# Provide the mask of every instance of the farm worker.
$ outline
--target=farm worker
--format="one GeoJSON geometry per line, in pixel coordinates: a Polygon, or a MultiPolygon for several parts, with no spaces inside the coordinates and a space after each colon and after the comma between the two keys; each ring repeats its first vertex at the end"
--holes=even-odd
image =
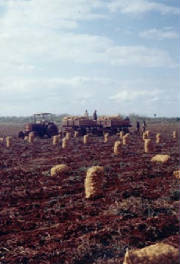
{"type": "Polygon", "coordinates": [[[97,120],[97,111],[95,110],[93,114],[93,120],[97,120]]]}
{"type": "Polygon", "coordinates": [[[84,116],[85,114],[85,118],[86,116],[88,119],[89,115],[87,110],[86,110],[84,116]]]}
{"type": "Polygon", "coordinates": [[[140,122],[138,121],[137,120],[136,125],[137,133],[139,133],[140,127],[140,122]]]}
{"type": "Polygon", "coordinates": [[[142,127],[142,131],[145,132],[146,128],[146,123],[144,119],[142,127]]]}

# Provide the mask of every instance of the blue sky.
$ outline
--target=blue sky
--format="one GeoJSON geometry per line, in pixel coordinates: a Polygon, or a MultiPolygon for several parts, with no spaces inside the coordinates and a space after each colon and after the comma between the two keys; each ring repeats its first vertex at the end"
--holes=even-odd
{"type": "Polygon", "coordinates": [[[179,116],[180,95],[179,90],[179,80],[180,32],[179,28],[180,16],[180,4],[179,0],[52,0],[0,0],[0,102],[1,108],[0,115],[31,115],[35,112],[51,112],[57,114],[67,113],[72,114],[83,114],[86,108],[90,114],[97,108],[98,114],[122,114],[127,115],[132,113],[151,116],[155,113],[159,116],[179,116]]]}

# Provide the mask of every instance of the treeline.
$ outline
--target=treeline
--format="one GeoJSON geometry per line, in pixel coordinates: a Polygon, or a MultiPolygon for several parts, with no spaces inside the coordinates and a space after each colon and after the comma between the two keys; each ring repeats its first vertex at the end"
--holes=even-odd
{"type": "Polygon", "coordinates": [[[145,121],[149,123],[161,123],[161,122],[163,123],[168,122],[168,123],[170,122],[175,123],[173,122],[178,122],[180,121],[180,117],[154,117],[140,116],[135,114],[131,114],[130,113],[129,118],[131,121],[132,122],[140,121],[141,122],[145,121]]]}
{"type": "MultiPolygon", "coordinates": [[[[134,123],[137,121],[143,122],[144,120],[149,123],[157,123],[172,122],[172,123],[180,121],[180,117],[174,117],[170,118],[166,117],[152,117],[142,116],[135,114],[131,114],[128,116],[131,122],[134,123]]],[[[33,122],[33,116],[0,116],[0,123],[18,123],[20,124],[33,122]]],[[[60,115],[52,115],[52,119],[58,124],[60,124],[62,120],[65,116],[68,116],[68,114],[62,114],[60,115]]],[[[125,119],[125,116],[124,117],[125,119]]]]}
{"type": "MultiPolygon", "coordinates": [[[[33,122],[33,116],[17,116],[19,117],[15,116],[3,116],[1,117],[0,115],[0,123],[27,123],[33,122]]],[[[52,120],[58,124],[61,123],[62,119],[66,116],[68,115],[66,114],[62,114],[60,115],[52,115],[52,120]]]]}

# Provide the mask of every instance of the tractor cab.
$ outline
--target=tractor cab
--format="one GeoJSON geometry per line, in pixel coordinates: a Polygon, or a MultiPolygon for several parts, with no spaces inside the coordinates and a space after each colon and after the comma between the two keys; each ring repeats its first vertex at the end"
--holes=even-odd
{"type": "Polygon", "coordinates": [[[51,123],[53,122],[53,118],[51,113],[36,113],[38,114],[34,114],[33,118],[33,122],[37,124],[42,124],[47,123],[45,124],[51,123]]]}

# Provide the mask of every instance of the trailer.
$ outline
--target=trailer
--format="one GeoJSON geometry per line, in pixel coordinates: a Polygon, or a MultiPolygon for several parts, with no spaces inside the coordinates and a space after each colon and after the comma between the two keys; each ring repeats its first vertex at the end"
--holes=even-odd
{"type": "Polygon", "coordinates": [[[119,116],[115,117],[106,116],[100,117],[96,120],[94,120],[91,118],[79,116],[68,116],[63,119],[60,130],[64,135],[67,132],[71,132],[78,131],[80,135],[84,135],[88,133],[92,133],[94,135],[102,136],[103,134],[107,132],[110,134],[115,134],[118,132],[123,131],[126,133],[130,132],[129,131],[129,127],[131,127],[130,121],[128,118],[124,119],[120,117],[119,116]]]}

